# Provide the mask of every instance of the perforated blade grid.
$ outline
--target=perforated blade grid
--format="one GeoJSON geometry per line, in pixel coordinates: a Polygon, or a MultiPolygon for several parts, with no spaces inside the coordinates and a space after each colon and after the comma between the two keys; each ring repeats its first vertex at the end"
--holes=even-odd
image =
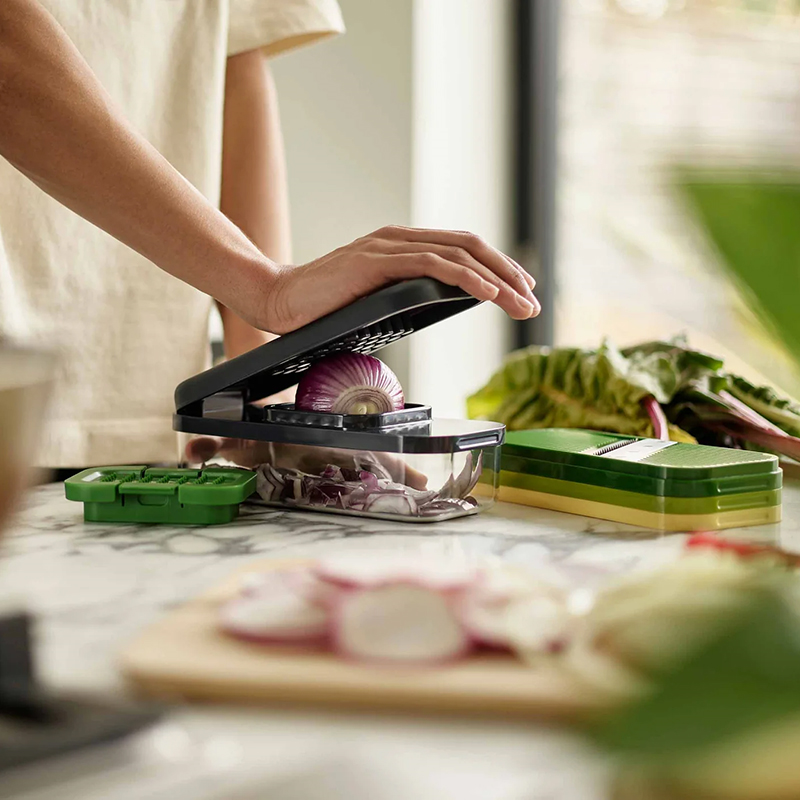
{"type": "MultiPolygon", "coordinates": [[[[176,425],[184,425],[180,417],[205,417],[204,404],[207,398],[231,395],[222,405],[227,408],[238,394],[241,415],[241,402],[248,404],[270,397],[296,384],[309,367],[327,356],[344,352],[372,354],[409,335],[475,306],[480,302],[457,287],[451,287],[428,278],[421,278],[387,286],[342,308],[242,355],[219,364],[182,382],[175,391],[176,425]]],[[[223,423],[235,421],[232,416],[221,417],[216,402],[209,403],[209,410],[223,423]]]]}
{"type": "Polygon", "coordinates": [[[292,403],[270,405],[263,407],[251,406],[248,410],[251,419],[284,425],[303,425],[324,428],[333,428],[343,430],[385,430],[390,428],[396,431],[420,429],[430,424],[431,416],[431,407],[417,404],[407,404],[402,410],[372,414],[349,415],[297,410],[292,403]]]}
{"type": "Polygon", "coordinates": [[[313,364],[329,356],[344,352],[353,352],[369,355],[389,345],[414,332],[414,328],[406,315],[397,315],[331,342],[304,354],[304,358],[290,358],[272,370],[272,374],[277,376],[295,374],[304,372],[313,364]]]}
{"type": "Polygon", "coordinates": [[[728,448],[719,448],[697,445],[688,447],[672,447],[658,452],[643,459],[643,463],[675,469],[712,468],[727,468],[744,465],[750,465],[754,467],[765,467],[773,464],[777,467],[776,457],[768,453],[728,448]]]}

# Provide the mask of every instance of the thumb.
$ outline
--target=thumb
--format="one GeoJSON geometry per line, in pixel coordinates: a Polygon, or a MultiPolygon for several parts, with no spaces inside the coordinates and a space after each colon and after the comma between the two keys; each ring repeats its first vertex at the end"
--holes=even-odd
{"type": "Polygon", "coordinates": [[[223,450],[224,444],[224,439],[217,437],[207,437],[205,436],[192,439],[186,444],[185,453],[186,458],[189,463],[204,463],[215,457],[223,450]]]}
{"type": "Polygon", "coordinates": [[[203,436],[190,440],[186,447],[186,458],[191,463],[203,463],[215,457],[221,457],[241,467],[253,469],[262,463],[271,461],[271,443],[239,439],[203,436]]]}

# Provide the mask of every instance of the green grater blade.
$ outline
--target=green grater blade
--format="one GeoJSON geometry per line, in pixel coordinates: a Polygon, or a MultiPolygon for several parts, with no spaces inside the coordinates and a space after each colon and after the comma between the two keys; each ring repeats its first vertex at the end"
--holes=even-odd
{"type": "Polygon", "coordinates": [[[780,517],[782,473],[776,457],[768,454],[646,439],[572,429],[541,429],[509,433],[501,453],[500,499],[664,530],[691,530],[698,525],[709,529],[774,522],[780,517]]]}
{"type": "Polygon", "coordinates": [[[745,493],[779,490],[782,486],[782,471],[777,465],[771,472],[757,472],[703,480],[688,480],[677,478],[660,479],[641,474],[633,474],[607,469],[605,463],[596,468],[581,467],[547,460],[529,459],[507,454],[504,450],[501,456],[502,470],[508,473],[533,476],[565,482],[587,484],[603,488],[656,496],[683,497],[689,498],[716,497],[745,493]]]}
{"type": "Polygon", "coordinates": [[[715,480],[734,476],[773,473],[779,468],[777,457],[766,453],[705,446],[676,442],[639,460],[624,460],[625,447],[618,447],[603,455],[595,455],[593,451],[619,442],[631,446],[636,443],[654,441],[574,429],[540,429],[508,433],[502,454],[590,469],[601,469],[627,475],[643,476],[663,480],[715,480]]]}

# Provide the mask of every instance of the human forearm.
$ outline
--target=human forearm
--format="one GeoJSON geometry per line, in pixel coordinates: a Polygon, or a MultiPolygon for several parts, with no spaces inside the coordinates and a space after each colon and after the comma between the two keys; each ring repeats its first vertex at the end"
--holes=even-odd
{"type": "Polygon", "coordinates": [[[388,226],[301,266],[272,262],[229,220],[174,170],[125,120],[63,31],[35,0],[0,0],[0,154],[62,203],[150,259],[166,271],[204,291],[252,325],[278,334],[289,332],[387,284],[411,278],[430,277],[465,290],[481,300],[492,300],[516,319],[526,319],[539,312],[532,290],[534,280],[515,262],[478,237],[469,233],[388,226]]]}
{"type": "MultiPolygon", "coordinates": [[[[261,51],[252,51],[228,58],[226,74],[223,140],[221,211],[232,221],[269,257],[281,264],[291,263],[291,254],[288,199],[285,157],[280,125],[276,91],[265,57],[261,51]]],[[[270,334],[254,328],[229,309],[220,304],[220,312],[223,320],[225,352],[229,359],[273,338],[270,334]]]]}
{"type": "Polygon", "coordinates": [[[0,154],[60,202],[141,253],[166,271],[208,293],[258,323],[261,294],[270,287],[272,265],[252,242],[192,187],[159,153],[131,128],[58,24],[34,0],[1,0],[0,11],[0,154]]]}

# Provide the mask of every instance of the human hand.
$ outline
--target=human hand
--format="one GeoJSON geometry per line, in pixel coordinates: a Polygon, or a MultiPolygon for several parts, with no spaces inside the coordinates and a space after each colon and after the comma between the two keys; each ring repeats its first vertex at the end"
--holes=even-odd
{"type": "Polygon", "coordinates": [[[541,307],[533,292],[535,281],[522,267],[475,235],[464,232],[420,229],[389,225],[302,266],[275,266],[273,283],[264,295],[259,318],[260,328],[284,335],[390,283],[420,277],[432,277],[446,284],[460,287],[480,300],[493,301],[515,319],[522,320],[538,315],[541,307]]]}
{"type": "MultiPolygon", "coordinates": [[[[356,451],[330,448],[283,444],[241,439],[231,439],[204,436],[190,440],[186,447],[186,459],[193,464],[204,463],[214,458],[221,458],[240,466],[252,469],[267,462],[276,468],[295,469],[311,475],[319,475],[329,464],[353,468],[356,451]]],[[[386,453],[370,453],[372,457],[387,471],[393,480],[415,489],[424,490],[427,486],[427,477],[407,464],[399,457],[386,453]]]]}

